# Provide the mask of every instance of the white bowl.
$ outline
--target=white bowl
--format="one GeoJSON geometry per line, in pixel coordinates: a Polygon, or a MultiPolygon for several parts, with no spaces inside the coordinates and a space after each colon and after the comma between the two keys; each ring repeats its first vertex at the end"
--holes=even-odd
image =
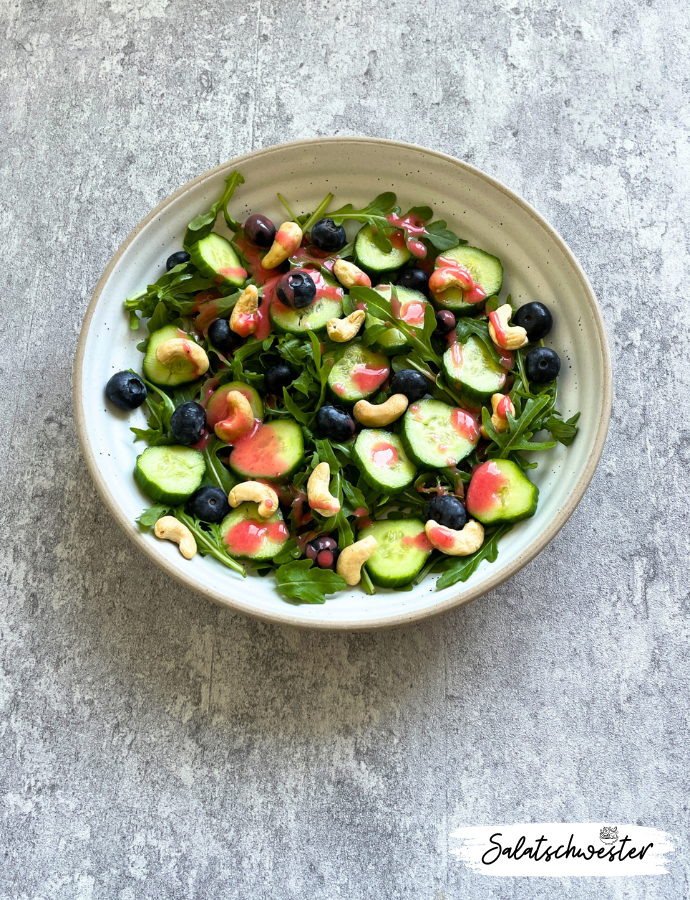
{"type": "Polygon", "coordinates": [[[537,212],[503,185],[469,165],[440,153],[397,142],[366,138],[320,138],[290,143],[252,152],[205,173],[167,198],[134,229],[117,251],[97,285],[83,323],[77,353],[74,384],[75,419],[84,456],[101,496],[123,530],[149,558],[180,582],[216,602],[262,619],[309,628],[355,630],[384,628],[427,618],[475,599],[512,576],[541,551],[567,521],[586,490],[601,455],[610,416],[611,394],[610,362],[603,319],[586,275],[565,243],[537,212]],[[467,582],[438,592],[431,577],[409,592],[382,590],[370,597],[357,587],[328,598],[324,605],[291,605],[280,598],[271,576],[242,578],[211,558],[183,559],[176,546],[139,531],[134,520],[149,503],[131,477],[135,460],[143,445],[133,443],[129,427],[143,421],[143,411],[121,415],[106,407],[103,388],[113,372],[142,365],[136,346],[143,332],[131,332],[122,305],[124,298],[160,277],[167,256],[180,248],[187,223],[220,194],[226,174],[236,167],[246,179],[229,205],[231,214],[242,221],[251,212],[261,212],[280,222],[285,216],[276,195],[279,190],[300,214],[314,208],[330,190],[336,195],[335,206],[349,201],[363,206],[382,190],[395,190],[403,209],[416,204],[431,205],[459,236],[501,258],[505,271],[504,295],[510,292],[519,304],[538,298],[554,311],[555,326],[547,341],[562,357],[558,407],[566,417],[580,410],[580,432],[573,444],[535,455],[540,467],[529,473],[540,489],[539,511],[500,540],[498,562],[482,564],[467,582]]]}

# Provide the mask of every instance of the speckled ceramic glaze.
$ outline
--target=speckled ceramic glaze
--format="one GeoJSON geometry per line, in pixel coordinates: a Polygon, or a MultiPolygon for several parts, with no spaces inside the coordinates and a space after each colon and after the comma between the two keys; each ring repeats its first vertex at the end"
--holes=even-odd
{"type": "Polygon", "coordinates": [[[605,331],[598,305],[584,273],[559,235],[527,204],[495,180],[468,165],[443,154],[402,143],[363,138],[311,139],[256,151],[203,174],[161,203],[124,241],[98,283],[83,323],[77,354],[74,387],[75,416],[83,453],[99,492],[118,523],[139,548],[171,576],[210,599],[261,619],[321,629],[376,629],[430,617],[473,600],[511,577],[547,545],[568,519],[589,484],[601,454],[610,417],[611,375],[605,331]],[[106,407],[103,389],[111,374],[127,367],[140,370],[142,357],[135,347],[143,332],[130,332],[121,301],[162,274],[167,256],[180,248],[187,223],[218,197],[227,173],[237,167],[247,180],[230,203],[230,213],[239,220],[256,211],[282,222],[283,212],[275,194],[280,190],[300,213],[313,209],[329,190],[336,194],[336,206],[349,201],[362,206],[383,190],[395,190],[402,208],[428,203],[461,238],[501,258],[505,271],[503,294],[510,292],[519,305],[538,298],[554,311],[555,326],[546,343],[558,351],[563,362],[559,384],[559,407],[566,417],[581,410],[580,433],[572,446],[535,454],[540,466],[529,474],[541,490],[537,515],[519,524],[501,541],[498,561],[492,564],[483,563],[467,582],[439,592],[432,577],[408,592],[382,590],[370,597],[357,587],[332,596],[321,606],[287,604],[277,593],[273,578],[241,577],[210,558],[183,559],[176,546],[139,531],[134,520],[149,503],[131,478],[135,460],[143,445],[134,445],[129,427],[144,422],[142,410],[127,415],[106,407]]]}

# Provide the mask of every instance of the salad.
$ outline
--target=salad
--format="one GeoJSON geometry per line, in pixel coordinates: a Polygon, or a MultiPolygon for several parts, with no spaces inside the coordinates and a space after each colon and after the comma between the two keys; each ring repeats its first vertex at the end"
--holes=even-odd
{"type": "Polygon", "coordinates": [[[349,203],[334,210],[332,193],[312,212],[296,216],[281,194],[287,220],[277,225],[261,213],[236,222],[227,207],[244,178],[234,170],[213,206],[189,222],[181,250],[169,257],[162,277],[124,301],[132,330],[146,329],[140,375],[132,370],[114,374],[105,388],[109,402],[126,411],[146,405],[147,428],[133,427],[134,439],[147,445],[137,459],[133,478],[152,503],[137,519],[139,526],[177,544],[184,558],[209,557],[240,574],[273,575],[280,594],[289,602],[324,603],[326,596],[355,585],[373,595],[378,587],[408,590],[434,573],[438,590],[466,580],[483,561],[495,562],[501,537],[536,510],[539,492],[527,473],[537,465],[522,454],[573,442],[579,414],[565,421],[556,408],[560,358],[543,343],[553,324],[550,310],[537,300],[515,309],[510,296],[500,300],[504,273],[500,259],[458,238],[426,205],[402,211],[393,192],[382,193],[360,210],[349,203]]]}

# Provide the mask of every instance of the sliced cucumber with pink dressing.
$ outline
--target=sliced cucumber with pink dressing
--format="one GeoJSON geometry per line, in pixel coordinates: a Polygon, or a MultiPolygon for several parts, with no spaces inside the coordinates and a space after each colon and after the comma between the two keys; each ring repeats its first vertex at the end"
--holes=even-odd
{"type": "Polygon", "coordinates": [[[206,404],[207,424],[210,430],[213,430],[215,425],[226,418],[228,414],[227,396],[232,391],[238,391],[249,401],[255,420],[263,421],[263,403],[256,389],[250,385],[237,381],[233,381],[218,388],[211,396],[206,404]]]}
{"type": "Polygon", "coordinates": [[[492,394],[501,390],[506,383],[507,371],[493,359],[485,343],[475,335],[470,335],[464,343],[456,343],[447,349],[442,360],[443,370],[450,384],[460,390],[470,402],[482,403],[490,398],[492,394]]]}
{"type": "Polygon", "coordinates": [[[343,310],[342,299],[334,299],[326,297],[317,298],[314,303],[307,307],[300,309],[294,309],[285,305],[274,296],[270,306],[269,315],[272,324],[276,332],[284,334],[304,334],[308,331],[319,333],[325,331],[328,321],[333,318],[341,318],[343,310]]]}
{"type": "Polygon", "coordinates": [[[426,398],[416,402],[409,406],[403,418],[401,437],[406,454],[418,466],[424,468],[444,468],[454,466],[471,452],[478,442],[480,433],[478,418],[471,413],[458,407],[453,407],[440,401],[426,398]]]}
{"type": "Polygon", "coordinates": [[[413,482],[417,471],[415,465],[408,459],[399,436],[385,430],[364,428],[359,434],[353,447],[353,461],[365,479],[372,486],[390,495],[403,490],[413,482]]]}
{"type": "Polygon", "coordinates": [[[247,272],[242,266],[239,258],[229,241],[220,235],[211,233],[188,248],[191,261],[205,277],[214,279],[217,283],[237,287],[241,287],[247,279],[247,272]]]}
{"type": "Polygon", "coordinates": [[[373,536],[377,542],[377,549],[365,565],[374,584],[385,587],[400,587],[411,582],[420,572],[433,548],[426,535],[424,523],[416,519],[390,519],[375,523],[359,532],[358,539],[373,536]]]}
{"type": "MultiPolygon", "coordinates": [[[[422,293],[417,291],[399,286],[395,287],[397,300],[400,306],[400,318],[411,326],[424,328],[424,312],[428,302],[422,293]]],[[[376,346],[381,352],[388,356],[398,355],[409,352],[412,348],[405,335],[398,329],[391,327],[377,339],[376,346]]],[[[388,284],[379,284],[375,289],[390,301],[392,296],[392,287],[388,284]]],[[[381,320],[367,313],[366,325],[382,324],[381,320]]]]}
{"type": "MultiPolygon", "coordinates": [[[[503,269],[500,259],[477,248],[462,245],[449,250],[442,251],[436,261],[436,268],[450,264],[457,264],[468,270],[474,282],[482,288],[487,298],[499,293],[503,282],[503,269]]],[[[440,306],[450,309],[457,315],[463,315],[474,314],[477,310],[477,304],[467,303],[461,290],[457,288],[450,288],[434,298],[440,306]]]]}
{"type": "Polygon", "coordinates": [[[187,340],[191,345],[196,343],[191,336],[174,326],[170,325],[151,333],[143,362],[143,373],[146,379],[157,385],[173,387],[196,380],[199,376],[198,370],[190,358],[175,359],[171,364],[163,364],[156,359],[156,351],[160,345],[169,340],[181,338],[187,340]]]}
{"type": "Polygon", "coordinates": [[[226,516],[220,526],[221,535],[229,554],[234,557],[260,561],[273,559],[289,537],[289,533],[280,510],[268,519],[258,516],[258,503],[244,502],[226,516]]]}
{"type": "Polygon", "coordinates": [[[384,272],[394,270],[399,268],[410,259],[412,255],[405,245],[398,247],[393,246],[391,250],[387,253],[382,252],[374,242],[371,225],[366,225],[358,233],[355,240],[355,252],[358,262],[365,268],[372,272],[384,272]]]}
{"type": "Polygon", "coordinates": [[[379,390],[388,377],[390,370],[389,361],[386,357],[367,348],[357,341],[352,341],[346,347],[334,365],[328,377],[328,386],[337,399],[342,403],[351,405],[361,399],[365,399],[379,390]]]}
{"type": "Polygon", "coordinates": [[[497,459],[488,461],[475,470],[467,490],[466,500],[468,513],[480,522],[486,525],[517,522],[533,515],[537,508],[539,492],[537,486],[532,483],[517,464],[509,460],[497,459]]]}
{"type": "Polygon", "coordinates": [[[304,459],[304,442],[301,428],[295,420],[285,418],[266,423],[255,423],[254,429],[235,441],[229,460],[229,465],[238,476],[246,480],[251,480],[259,478],[281,480],[286,479],[301,466],[304,459]]]}
{"type": "Polygon", "coordinates": [[[134,477],[141,490],[153,500],[175,507],[187,500],[200,486],[207,467],[202,453],[190,447],[182,446],[154,446],[146,449],[137,459],[134,472],[134,477]]]}

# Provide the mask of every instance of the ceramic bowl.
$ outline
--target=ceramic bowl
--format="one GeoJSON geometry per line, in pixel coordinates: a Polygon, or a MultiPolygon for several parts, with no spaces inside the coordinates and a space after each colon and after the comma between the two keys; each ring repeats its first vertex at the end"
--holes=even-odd
{"type": "Polygon", "coordinates": [[[83,454],[101,496],[122,529],[149,558],[179,582],[218,603],[264,620],[309,628],[355,630],[379,629],[425,619],[464,604],[495,588],[532,560],[556,535],[581,500],[600,458],[610,417],[611,375],[606,335],[601,313],[586,275],[563,240],[534,209],[499,182],[466,163],[437,152],[402,143],[368,138],[317,138],[256,150],[205,173],[169,196],[138,225],[120,246],[98,283],[84,319],[77,353],[74,384],[74,411],[83,454]],[[242,578],[210,558],[183,559],[176,546],[139,531],[134,520],[149,503],[131,477],[135,460],[143,445],[133,443],[129,427],[144,421],[143,413],[121,414],[106,406],[103,387],[114,372],[129,368],[140,370],[142,356],[135,347],[144,334],[130,331],[122,305],[124,298],[159,277],[168,255],[180,248],[187,223],[220,194],[225,176],[236,167],[246,179],[231,202],[229,211],[237,220],[259,211],[280,222],[285,216],[276,195],[279,190],[300,213],[312,210],[330,190],[336,195],[335,205],[351,202],[363,206],[384,189],[396,192],[401,206],[430,205],[457,235],[501,258],[506,273],[503,296],[510,292],[518,304],[539,298],[554,311],[555,326],[547,341],[562,357],[558,407],[566,417],[580,410],[580,433],[569,449],[561,446],[537,455],[540,467],[529,473],[540,489],[539,511],[502,538],[497,562],[483,563],[468,581],[438,592],[432,577],[410,591],[382,590],[370,597],[357,587],[330,597],[324,605],[293,605],[280,598],[271,576],[242,578]]]}

